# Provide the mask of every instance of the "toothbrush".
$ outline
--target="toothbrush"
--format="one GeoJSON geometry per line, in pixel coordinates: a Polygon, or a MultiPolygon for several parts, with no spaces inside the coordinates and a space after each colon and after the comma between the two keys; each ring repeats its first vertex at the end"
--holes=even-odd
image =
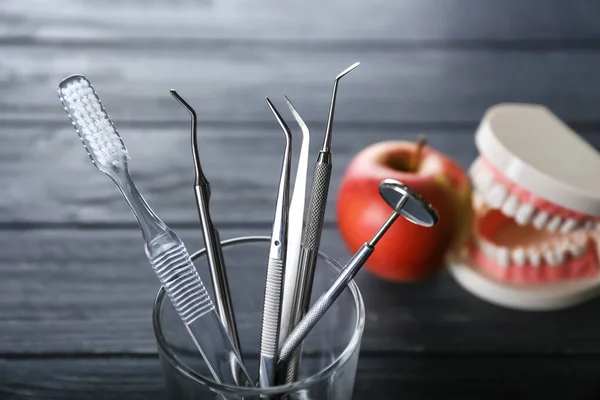
{"type": "Polygon", "coordinates": [[[157,276],[216,381],[223,384],[237,385],[237,376],[232,373],[231,363],[235,362],[243,372],[247,383],[252,383],[216,311],[215,307],[181,239],[158,218],[138,191],[130,176],[127,163],[128,155],[126,147],[90,82],[83,75],[72,75],[61,81],[58,87],[59,98],[94,165],[112,179],[129,205],[139,224],[145,244],[145,253],[157,276]]]}
{"type": "Polygon", "coordinates": [[[289,183],[291,154],[291,131],[267,96],[266,101],[285,134],[286,142],[277,196],[275,213],[273,222],[265,289],[261,330],[259,374],[259,387],[264,388],[272,386],[277,383],[275,367],[277,358],[282,298],[283,281],[286,265],[286,250],[288,242],[289,183]]]}

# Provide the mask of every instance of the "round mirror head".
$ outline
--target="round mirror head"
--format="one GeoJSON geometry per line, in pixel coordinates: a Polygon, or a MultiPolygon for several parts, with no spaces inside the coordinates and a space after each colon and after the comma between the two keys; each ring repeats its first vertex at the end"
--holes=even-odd
{"type": "Polygon", "coordinates": [[[431,227],[437,224],[438,220],[437,213],[431,204],[420,194],[411,189],[402,183],[394,179],[385,179],[380,183],[379,188],[380,194],[387,203],[401,215],[408,220],[415,224],[427,227],[431,227]],[[398,210],[398,206],[404,197],[408,198],[398,210]]]}

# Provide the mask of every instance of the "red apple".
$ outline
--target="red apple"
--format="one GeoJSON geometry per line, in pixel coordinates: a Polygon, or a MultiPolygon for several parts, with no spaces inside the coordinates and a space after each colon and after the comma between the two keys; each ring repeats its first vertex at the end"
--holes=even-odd
{"type": "Polygon", "coordinates": [[[378,185],[385,178],[396,179],[423,195],[436,209],[439,219],[437,225],[428,228],[416,225],[400,216],[378,244],[365,266],[369,271],[382,278],[395,281],[415,281],[429,277],[443,267],[445,254],[452,249],[463,244],[470,232],[472,218],[471,199],[471,184],[467,174],[457,163],[447,156],[421,143],[405,141],[385,141],[371,145],[360,152],[351,160],[343,176],[337,199],[337,222],[342,237],[350,251],[354,253],[375,233],[389,216],[392,210],[379,194],[378,185]]]}

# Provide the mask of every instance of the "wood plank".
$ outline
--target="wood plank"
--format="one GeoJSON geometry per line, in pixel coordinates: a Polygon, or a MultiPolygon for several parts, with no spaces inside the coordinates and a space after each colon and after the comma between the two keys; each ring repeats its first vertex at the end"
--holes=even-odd
{"type": "Polygon", "coordinates": [[[2,372],[0,380],[0,398],[5,399],[95,399],[151,400],[152,399],[161,400],[165,399],[164,379],[157,359],[89,359],[77,360],[69,359],[25,360],[0,360],[0,371],[2,372]]]}
{"type": "MultiPolygon", "coordinates": [[[[11,128],[6,131],[3,144],[0,148],[0,186],[4,189],[0,200],[0,222],[28,222],[115,223],[136,224],[129,208],[114,184],[107,176],[95,169],[71,126],[66,123],[62,128],[11,128]]],[[[283,133],[274,121],[263,129],[223,128],[200,129],[200,150],[203,166],[212,187],[211,211],[215,222],[232,223],[267,223],[272,221],[284,143],[283,133]]],[[[179,128],[144,128],[123,126],[121,133],[130,153],[129,167],[139,189],[161,218],[170,223],[197,224],[198,218],[193,192],[193,173],[188,124],[181,124],[179,128]]],[[[335,219],[335,195],[345,167],[355,152],[368,143],[393,138],[415,140],[417,132],[397,132],[393,130],[377,129],[366,131],[350,127],[336,130],[334,140],[334,167],[327,212],[327,222],[335,219]]],[[[428,135],[431,145],[443,149],[457,159],[466,168],[476,154],[472,138],[467,132],[451,133],[438,131],[428,135]]],[[[315,129],[311,145],[310,174],[322,141],[322,129],[315,129]]],[[[300,143],[296,141],[294,152],[294,172],[300,143]]],[[[292,125],[295,134],[299,135],[298,129],[292,125]]],[[[591,136],[600,144],[600,137],[591,136]]]]}
{"type": "Polygon", "coordinates": [[[596,22],[600,12],[597,2],[593,0],[581,0],[571,3],[558,0],[504,0],[500,2],[491,0],[399,0],[391,2],[380,1],[367,3],[334,1],[324,3],[295,1],[282,3],[274,1],[260,2],[221,1],[217,2],[163,1],[141,2],[137,0],[85,3],[69,0],[48,2],[40,0],[4,0],[0,34],[4,38],[23,38],[44,41],[49,40],[92,41],[141,39],[149,41],[169,39],[194,40],[207,38],[276,41],[280,40],[315,41],[347,40],[442,41],[481,40],[600,39],[600,30],[596,22]]]}
{"type": "MultiPolygon", "coordinates": [[[[12,127],[4,130],[0,156],[0,223],[112,223],[136,226],[135,220],[125,201],[111,180],[93,167],[74,130],[66,121],[63,127],[12,127]]],[[[204,169],[212,187],[212,215],[216,223],[236,224],[245,223],[271,224],[284,143],[283,135],[276,122],[272,122],[263,128],[221,127],[200,128],[200,152],[204,169]]],[[[193,181],[193,169],[189,144],[189,128],[186,122],[173,127],[145,127],[122,125],[121,133],[130,153],[130,170],[137,185],[153,209],[169,224],[198,225],[198,219],[192,187],[193,181]]],[[[414,140],[421,131],[416,128],[398,129],[391,127],[372,128],[344,126],[336,128],[333,137],[334,166],[326,212],[326,221],[331,224],[335,222],[336,199],[343,173],[350,160],[361,148],[382,140],[414,140]]],[[[433,129],[426,131],[430,146],[445,152],[466,170],[478,153],[473,140],[474,125],[471,129],[446,130],[433,129]]],[[[322,141],[323,125],[313,128],[309,172],[312,176],[313,164],[322,141]]],[[[600,135],[592,130],[582,135],[595,146],[600,148],[600,135]]],[[[294,175],[300,144],[296,141],[294,147],[294,175]]],[[[299,136],[298,128],[292,126],[295,135],[299,136]]]]}
{"type": "MultiPolygon", "coordinates": [[[[476,399],[561,399],[584,400],[598,398],[600,394],[597,383],[600,361],[597,357],[541,358],[499,358],[491,357],[469,358],[451,358],[435,357],[426,359],[402,357],[376,358],[361,356],[358,366],[353,399],[358,400],[372,399],[393,400],[404,398],[429,400],[447,398],[476,399]]],[[[158,359],[134,358],[128,359],[43,359],[23,360],[13,359],[0,361],[0,369],[3,373],[0,379],[0,396],[7,400],[36,399],[84,399],[163,400],[165,395],[164,380],[158,359]]]]}
{"type": "Polygon", "coordinates": [[[184,50],[173,46],[132,49],[107,46],[92,47],[67,45],[0,47],[2,55],[0,81],[0,121],[15,124],[34,121],[68,124],[56,95],[56,87],[61,79],[75,73],[82,73],[92,81],[118,127],[128,121],[162,122],[187,121],[187,114],[169,94],[169,89],[175,88],[195,107],[202,121],[245,125],[249,122],[272,123],[273,118],[263,99],[269,95],[283,107],[282,96],[288,95],[306,121],[326,121],[333,80],[338,73],[357,60],[363,64],[340,84],[336,115],[337,123],[400,123],[404,124],[477,123],[488,106],[505,101],[535,102],[546,104],[564,120],[581,122],[598,121],[597,101],[600,85],[596,66],[600,64],[600,52],[581,49],[536,51],[508,50],[503,51],[426,49],[396,50],[372,45],[324,48],[277,46],[249,43],[201,43],[184,50]]]}
{"type": "MultiPolygon", "coordinates": [[[[108,230],[0,230],[0,280],[3,284],[0,293],[0,355],[21,356],[25,354],[39,355],[98,354],[156,354],[156,347],[151,325],[151,306],[159,284],[144,256],[139,230],[130,229],[108,230]]],[[[570,310],[544,313],[525,313],[500,308],[484,302],[465,292],[445,271],[429,280],[414,284],[396,284],[380,280],[364,270],[355,278],[364,298],[366,310],[366,326],[361,349],[366,354],[442,356],[523,355],[565,356],[576,355],[600,355],[600,326],[593,317],[600,312],[600,298],[570,310]]],[[[229,263],[231,285],[240,334],[248,352],[259,348],[259,323],[264,281],[263,270],[267,252],[263,254],[248,253],[245,267],[229,263]]],[[[322,250],[344,263],[350,256],[336,230],[329,228],[323,232],[322,250]]],[[[269,227],[220,230],[223,239],[248,235],[269,235],[269,227]]],[[[199,230],[177,229],[190,249],[199,249],[201,242],[199,230]]],[[[205,267],[198,269],[209,287],[210,283],[205,267]]]]}

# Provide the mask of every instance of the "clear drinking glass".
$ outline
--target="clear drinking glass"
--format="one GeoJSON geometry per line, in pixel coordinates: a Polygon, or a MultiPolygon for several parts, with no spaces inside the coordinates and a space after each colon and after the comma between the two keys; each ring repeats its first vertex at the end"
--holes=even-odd
{"type": "MultiPolygon", "coordinates": [[[[304,340],[301,362],[297,381],[290,384],[277,386],[266,389],[237,387],[216,383],[162,287],[155,301],[153,312],[153,322],[159,357],[166,383],[167,398],[180,400],[197,399],[257,399],[272,398],[318,400],[349,400],[352,395],[365,319],[363,299],[353,280],[304,340]]],[[[224,260],[226,265],[244,363],[251,377],[257,378],[260,346],[260,331],[266,271],[270,241],[270,237],[255,236],[230,239],[222,242],[224,260]]],[[[324,254],[320,252],[315,272],[311,304],[332,284],[341,269],[339,264],[324,254]]],[[[212,296],[205,251],[204,249],[192,255],[196,267],[212,296]]]]}

